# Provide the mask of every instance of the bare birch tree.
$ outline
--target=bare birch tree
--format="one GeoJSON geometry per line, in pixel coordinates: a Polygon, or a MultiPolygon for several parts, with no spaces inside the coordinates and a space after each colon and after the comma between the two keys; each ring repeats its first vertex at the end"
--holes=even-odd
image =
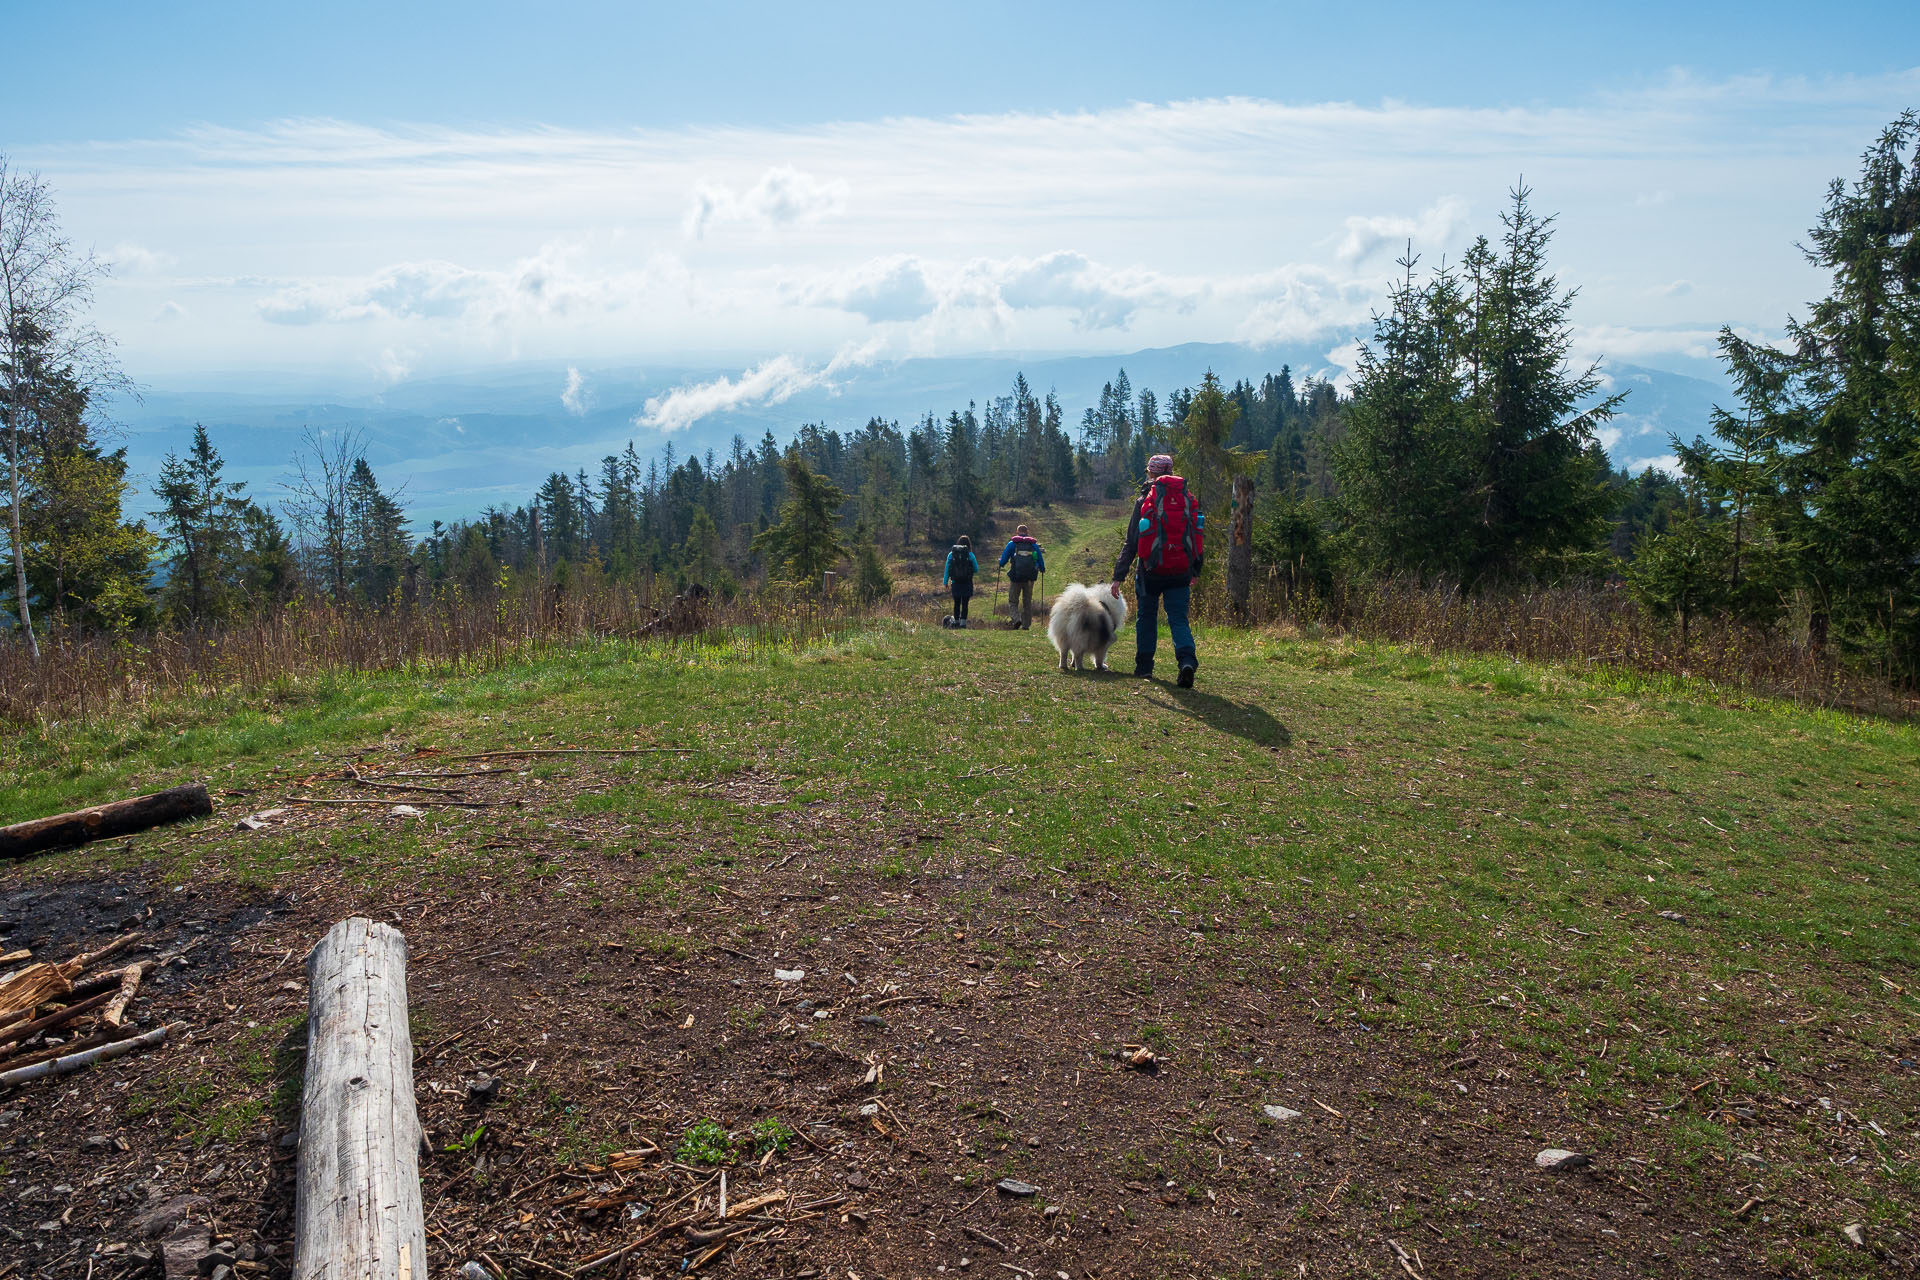
{"type": "Polygon", "coordinates": [[[41,654],[32,626],[22,519],[22,474],[40,400],[36,387],[44,372],[63,373],[88,392],[131,390],[131,385],[116,364],[111,340],[85,320],[95,282],[108,274],[109,266],[90,252],[78,254],[62,233],[51,187],[36,173],[18,171],[0,154],[0,414],[4,419],[8,468],[9,536],[14,570],[16,617],[36,662],[41,654]]]}

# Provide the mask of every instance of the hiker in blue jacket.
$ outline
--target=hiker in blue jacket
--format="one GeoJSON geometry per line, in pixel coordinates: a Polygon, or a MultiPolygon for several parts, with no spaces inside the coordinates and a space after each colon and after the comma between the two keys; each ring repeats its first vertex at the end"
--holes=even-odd
{"type": "Polygon", "coordinates": [[[966,626],[969,602],[974,592],[974,579],[978,571],[978,562],[971,548],[970,536],[962,534],[947,556],[943,572],[943,586],[950,586],[953,600],[952,625],[961,628],[966,626]]]}
{"type": "Polygon", "coordinates": [[[1034,583],[1045,570],[1043,547],[1029,534],[1028,525],[1019,524],[1013,538],[1007,543],[998,563],[1003,568],[1009,567],[1009,627],[1028,628],[1031,622],[1034,583]]]}

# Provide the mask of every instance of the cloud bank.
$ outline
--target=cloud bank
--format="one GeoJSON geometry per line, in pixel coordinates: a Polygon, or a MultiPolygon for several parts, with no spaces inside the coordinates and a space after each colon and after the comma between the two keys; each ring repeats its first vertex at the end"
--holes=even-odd
{"type": "MultiPolygon", "coordinates": [[[[205,128],[162,139],[102,139],[15,157],[53,180],[75,241],[114,245],[123,268],[99,289],[99,322],[118,335],[135,374],[219,353],[234,365],[452,369],[506,359],[676,358],[740,371],[701,394],[767,403],[847,350],[879,340],[897,354],[1124,350],[1198,340],[1297,341],[1349,331],[1379,305],[1406,240],[1428,265],[1497,227],[1507,188],[1524,177],[1542,211],[1559,214],[1552,267],[1581,294],[1573,317],[1598,347],[1616,354],[1707,353],[1722,322],[1771,332],[1821,286],[1792,247],[1816,215],[1827,181],[1854,172],[1861,149],[1920,89],[1918,71],[1813,82],[1753,77],[1705,84],[1683,78],[1587,101],[1502,109],[1228,99],[1138,104],[1104,111],[856,121],[808,127],[477,131],[300,119],[253,130],[205,128]]],[[[667,399],[661,421],[680,421],[683,402],[667,399]]]]}

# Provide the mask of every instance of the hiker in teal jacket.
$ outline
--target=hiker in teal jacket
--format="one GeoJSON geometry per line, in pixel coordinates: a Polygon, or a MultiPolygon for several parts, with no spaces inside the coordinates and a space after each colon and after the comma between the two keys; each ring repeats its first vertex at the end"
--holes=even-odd
{"type": "Polygon", "coordinates": [[[1012,564],[1009,574],[1009,614],[1011,627],[1025,628],[1030,626],[1034,583],[1045,570],[1043,547],[1029,535],[1028,526],[1020,523],[1013,538],[1007,543],[998,563],[1002,569],[1012,564]]]}
{"type": "Polygon", "coordinates": [[[947,557],[943,571],[943,586],[950,586],[953,600],[952,626],[965,628],[968,613],[968,604],[974,592],[974,580],[979,568],[978,562],[971,548],[971,538],[967,535],[961,535],[947,557]]]}

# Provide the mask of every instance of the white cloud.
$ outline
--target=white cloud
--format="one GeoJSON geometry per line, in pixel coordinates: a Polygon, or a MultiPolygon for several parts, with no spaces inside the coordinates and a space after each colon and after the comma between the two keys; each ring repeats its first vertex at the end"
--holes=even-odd
{"type": "Polygon", "coordinates": [[[404,380],[413,369],[418,353],[408,348],[389,346],[383,350],[374,362],[375,371],[384,382],[391,384],[404,380]]]}
{"type": "Polygon", "coordinates": [[[77,242],[168,248],[167,291],[133,269],[102,284],[95,313],[138,376],[219,351],[236,364],[367,366],[391,346],[418,352],[419,367],[470,368],[490,360],[621,358],[752,369],[781,352],[814,367],[843,344],[885,334],[896,350],[947,355],[985,349],[1117,351],[1191,341],[1332,342],[1383,303],[1394,249],[1409,235],[1429,266],[1473,233],[1497,234],[1500,196],[1523,172],[1541,211],[1560,214],[1550,264],[1564,284],[1583,289],[1572,318],[1614,356],[1711,355],[1718,325],[1776,326],[1824,284],[1795,251],[1830,179],[1857,171],[1860,150],[1920,89],[1920,71],[1828,81],[1683,81],[1595,98],[1500,109],[1225,99],[1134,105],[1101,111],[881,119],[781,128],[460,131],[298,120],[249,131],[207,128],[160,140],[93,140],[18,156],[59,183],[63,214],[77,242]],[[148,323],[167,296],[194,299],[181,323],[148,323]]]}
{"type": "Polygon", "coordinates": [[[584,379],[577,367],[569,366],[567,370],[566,383],[561,395],[561,403],[566,410],[575,416],[584,416],[587,406],[584,390],[584,379]]]}
{"type": "Polygon", "coordinates": [[[1683,279],[1679,279],[1652,287],[1649,292],[1656,296],[1670,298],[1682,297],[1692,293],[1695,285],[1689,280],[1683,279]]]}
{"type": "Polygon", "coordinates": [[[1624,470],[1636,475],[1645,470],[1650,469],[1677,478],[1683,474],[1678,458],[1671,454],[1667,454],[1631,460],[1621,464],[1624,470]]]}
{"type": "Polygon", "coordinates": [[[1293,264],[1243,281],[1238,292],[1252,303],[1234,333],[1235,338],[1258,345],[1309,340],[1331,328],[1348,328],[1365,322],[1382,291],[1379,282],[1339,275],[1325,268],[1304,264],[1293,264]]]}
{"type": "Polygon", "coordinates": [[[810,388],[832,387],[834,377],[848,369],[869,364],[878,356],[883,344],[877,341],[844,349],[825,365],[813,369],[794,356],[784,354],[764,361],[743,372],[738,379],[722,376],[707,382],[676,388],[646,401],[642,414],[634,419],[634,425],[668,433],[686,428],[712,414],[755,406],[777,405],[810,388]]]}
{"type": "Polygon", "coordinates": [[[1467,203],[1459,197],[1448,195],[1413,217],[1393,216],[1350,217],[1345,222],[1346,232],[1336,250],[1336,258],[1351,266],[1384,250],[1403,251],[1410,239],[1414,253],[1431,262],[1438,251],[1448,250],[1457,244],[1466,226],[1469,212],[1467,203]]]}
{"type": "Polygon", "coordinates": [[[844,211],[850,190],[843,179],[824,182],[789,165],[770,167],[753,187],[739,193],[724,185],[708,182],[697,184],[683,221],[686,236],[699,240],[716,224],[739,223],[764,230],[813,222],[844,211]]]}
{"type": "Polygon", "coordinates": [[[934,312],[942,303],[941,290],[931,279],[929,265],[914,255],[897,254],[862,262],[847,270],[820,277],[788,289],[786,295],[806,305],[830,307],[860,315],[873,323],[915,320],[934,312]]]}
{"type": "Polygon", "coordinates": [[[1350,391],[1360,363],[1362,344],[1358,339],[1328,351],[1324,356],[1334,375],[1328,380],[1343,392],[1350,391]]]}
{"type": "Polygon", "coordinates": [[[282,288],[259,302],[258,313],[271,323],[297,325],[381,320],[469,320],[487,324],[522,315],[562,315],[582,303],[607,301],[614,282],[582,277],[569,269],[564,248],[550,246],[504,270],[481,270],[438,259],[393,264],[358,279],[306,282],[282,288]]]}
{"type": "Polygon", "coordinates": [[[804,305],[830,307],[860,315],[874,324],[913,320],[971,309],[1005,316],[1018,311],[1057,310],[1066,314],[1074,330],[1124,329],[1135,313],[1148,307],[1189,308],[1205,291],[1205,282],[1177,282],[1144,268],[1116,268],[1071,250],[1058,250],[1035,257],[977,258],[961,263],[935,262],[911,255],[892,255],[863,262],[843,271],[817,275],[787,285],[783,295],[804,305]]]}
{"type": "Polygon", "coordinates": [[[185,320],[189,313],[183,305],[176,301],[168,300],[160,305],[153,313],[151,319],[154,324],[174,324],[185,320]]]}
{"type": "Polygon", "coordinates": [[[178,261],[173,254],[153,250],[129,241],[122,241],[104,254],[104,259],[116,274],[151,274],[173,265],[178,261]]]}

